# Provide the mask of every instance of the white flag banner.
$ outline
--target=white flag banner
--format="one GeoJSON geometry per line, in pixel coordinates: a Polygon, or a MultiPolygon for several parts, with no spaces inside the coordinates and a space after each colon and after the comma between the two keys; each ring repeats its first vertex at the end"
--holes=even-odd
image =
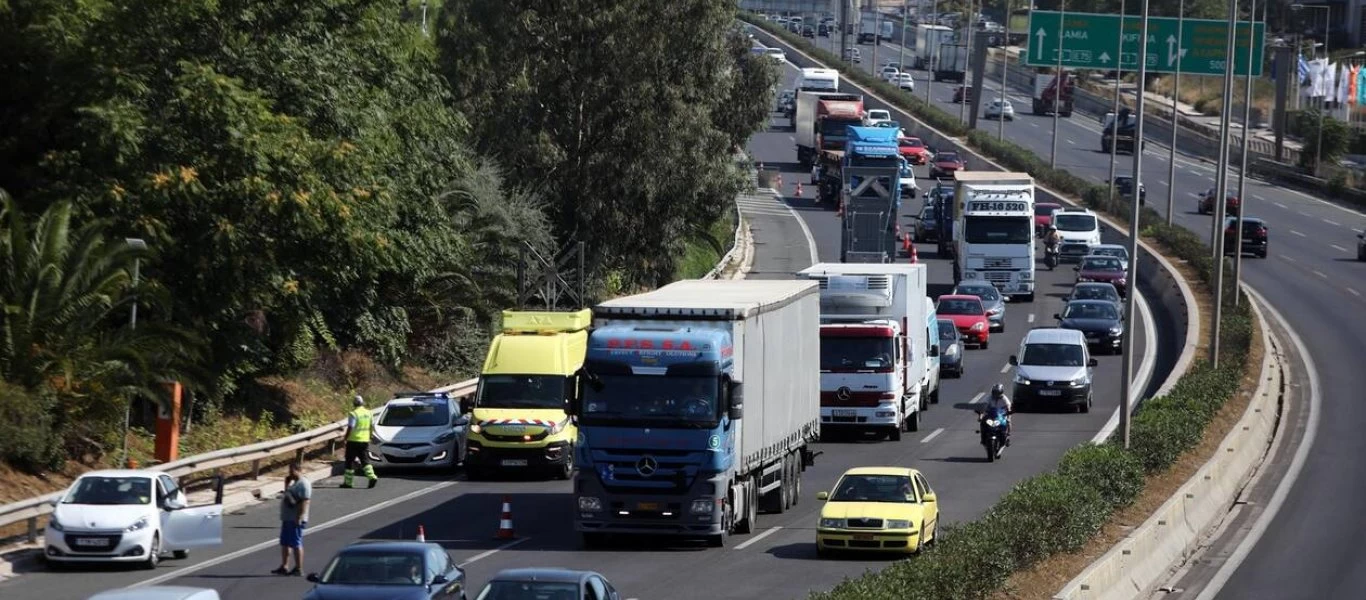
{"type": "Polygon", "coordinates": [[[1339,70],[1337,74],[1337,80],[1336,101],[1341,104],[1346,104],[1348,97],[1348,93],[1350,74],[1350,65],[1339,65],[1339,70]]]}

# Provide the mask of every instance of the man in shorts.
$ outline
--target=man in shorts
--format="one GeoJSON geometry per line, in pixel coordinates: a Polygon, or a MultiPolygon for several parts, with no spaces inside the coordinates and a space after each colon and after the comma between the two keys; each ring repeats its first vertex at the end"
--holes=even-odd
{"type": "Polygon", "coordinates": [[[281,565],[272,574],[297,576],[302,574],[303,546],[303,533],[308,520],[312,489],[310,482],[302,476],[302,466],[298,463],[292,463],[285,484],[285,490],[281,500],[280,514],[281,524],[279,541],[281,549],[281,565]],[[293,569],[289,565],[291,554],[293,558],[293,569]]]}

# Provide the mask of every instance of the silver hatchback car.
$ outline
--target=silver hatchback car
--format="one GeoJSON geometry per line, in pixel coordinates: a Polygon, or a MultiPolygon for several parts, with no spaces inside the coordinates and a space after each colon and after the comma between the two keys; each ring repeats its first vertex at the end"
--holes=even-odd
{"type": "Polygon", "coordinates": [[[985,310],[992,332],[1005,332],[1005,324],[1006,302],[1005,298],[993,284],[985,282],[962,282],[956,286],[952,293],[956,295],[970,295],[979,297],[985,310]]]}
{"type": "Polygon", "coordinates": [[[458,400],[445,393],[427,393],[405,392],[396,394],[374,417],[373,432],[368,450],[368,459],[377,467],[440,468],[453,469],[463,461],[467,447],[468,418],[461,413],[458,400]]]}

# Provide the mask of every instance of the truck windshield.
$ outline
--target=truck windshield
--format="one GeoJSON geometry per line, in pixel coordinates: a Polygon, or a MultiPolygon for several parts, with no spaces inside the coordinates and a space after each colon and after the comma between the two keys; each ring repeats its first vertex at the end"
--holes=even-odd
{"type": "Polygon", "coordinates": [[[599,390],[585,384],[583,407],[581,417],[583,424],[595,424],[645,422],[667,426],[673,422],[681,427],[709,427],[716,423],[718,415],[717,404],[720,381],[713,377],[645,375],[601,375],[599,390]]]}
{"type": "Polygon", "coordinates": [[[1032,225],[1032,218],[1022,217],[969,216],[965,220],[965,227],[964,240],[970,244],[1031,244],[1032,225]]]}
{"type": "Polygon", "coordinates": [[[890,372],[895,355],[893,338],[883,337],[832,337],[822,336],[820,341],[821,359],[820,370],[831,372],[869,370],[885,371],[890,372]]]}
{"type": "Polygon", "coordinates": [[[832,117],[827,117],[822,119],[820,129],[822,135],[828,138],[838,137],[841,138],[846,138],[848,134],[848,126],[853,125],[857,126],[863,124],[858,120],[843,120],[832,117]]]}
{"type": "Polygon", "coordinates": [[[524,409],[563,409],[567,395],[566,390],[567,378],[559,375],[486,375],[481,377],[477,406],[483,408],[524,409]]]}

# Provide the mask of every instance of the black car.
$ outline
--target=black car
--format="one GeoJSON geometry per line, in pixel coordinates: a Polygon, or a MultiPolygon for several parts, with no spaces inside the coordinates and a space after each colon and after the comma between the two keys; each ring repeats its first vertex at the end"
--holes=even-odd
{"type": "MultiPolygon", "coordinates": [[[[1241,254],[1249,254],[1265,259],[1268,254],[1268,229],[1266,223],[1260,218],[1244,216],[1243,221],[1241,254]]],[[[1225,222],[1225,229],[1224,246],[1226,254],[1233,254],[1235,246],[1238,241],[1236,235],[1237,217],[1228,217],[1225,222]]]]}
{"type": "Polygon", "coordinates": [[[1088,344],[1101,353],[1118,353],[1121,348],[1124,331],[1124,325],[1121,312],[1114,303],[1107,300],[1075,300],[1068,303],[1062,313],[1053,315],[1061,328],[1077,330],[1082,332],[1088,344]]]}
{"type": "Polygon", "coordinates": [[[964,371],[962,359],[963,355],[963,345],[961,336],[952,320],[937,320],[938,325],[940,352],[940,370],[941,376],[950,376],[954,378],[961,378],[964,371]]]}
{"type": "MultiPolygon", "coordinates": [[[[1134,179],[1130,176],[1117,176],[1114,180],[1116,192],[1123,198],[1132,198],[1134,193],[1133,188],[1134,179]]],[[[1138,195],[1140,207],[1146,204],[1146,187],[1140,183],[1138,187],[1138,195]]]]}
{"type": "Polygon", "coordinates": [[[811,38],[815,38],[815,29],[809,25],[802,27],[801,32],[801,37],[811,38]]]}
{"type": "Polygon", "coordinates": [[[918,242],[929,242],[938,240],[938,222],[934,204],[925,204],[922,209],[916,220],[914,231],[914,240],[918,242]]]}
{"type": "Polygon", "coordinates": [[[345,547],[330,561],[321,573],[308,574],[307,579],[316,586],[306,594],[305,600],[359,600],[375,598],[390,600],[465,599],[465,573],[439,544],[415,541],[386,541],[382,542],[358,542],[345,547]]]}
{"type": "Polygon", "coordinates": [[[1117,289],[1113,284],[1106,282],[1082,282],[1074,285],[1072,292],[1064,301],[1069,302],[1080,300],[1105,300],[1113,303],[1120,312],[1122,318],[1124,313],[1124,300],[1120,295],[1117,289]]]}
{"type": "Polygon", "coordinates": [[[496,600],[501,598],[532,599],[548,598],[558,600],[621,600],[622,596],[603,575],[590,571],[579,571],[556,568],[520,568],[499,571],[475,598],[496,600]]]}

